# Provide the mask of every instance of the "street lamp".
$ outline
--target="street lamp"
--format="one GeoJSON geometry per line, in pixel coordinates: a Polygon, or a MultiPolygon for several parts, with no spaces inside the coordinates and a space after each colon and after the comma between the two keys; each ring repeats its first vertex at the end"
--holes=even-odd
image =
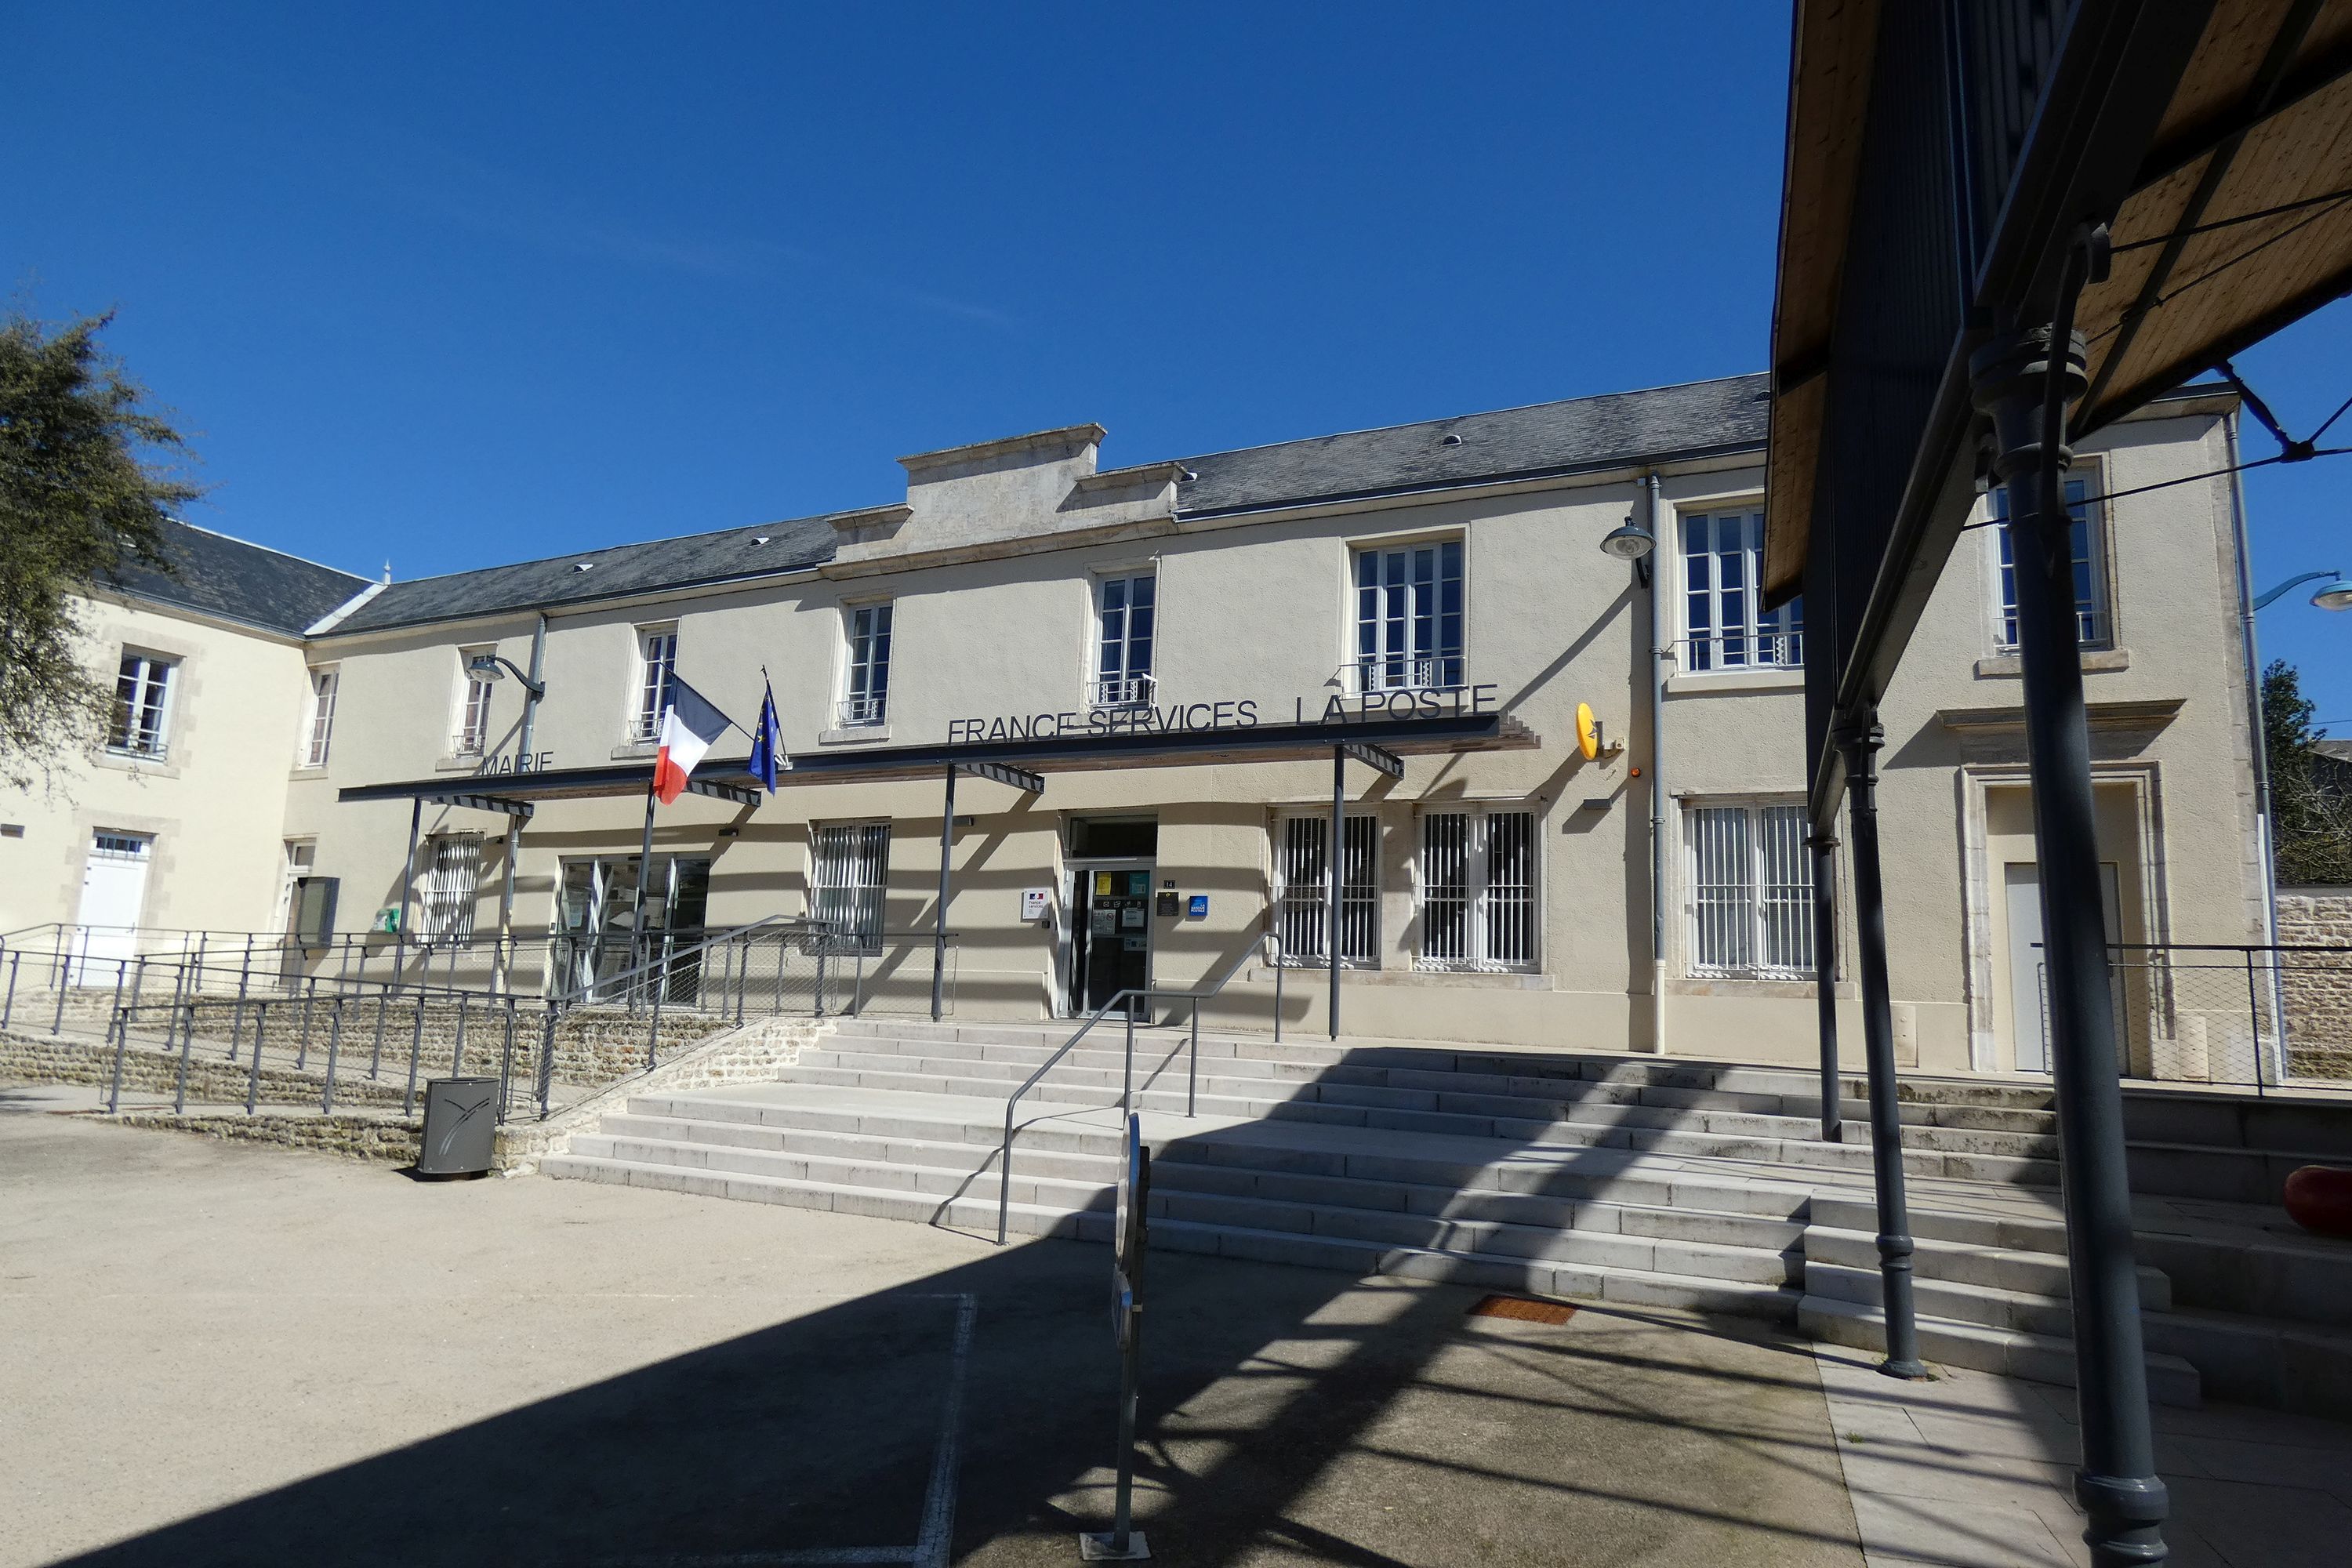
{"type": "Polygon", "coordinates": [[[2259,611],[2301,584],[2326,579],[2327,584],[2314,592],[2309,601],[2315,606],[2326,610],[2337,611],[2352,608],[2352,581],[2344,580],[2341,573],[2334,569],[2305,573],[2286,580],[2253,600],[2250,608],[2259,611]]]}
{"type": "MultiPolygon", "coordinates": [[[[511,672],[521,684],[529,698],[534,701],[544,696],[544,683],[533,679],[510,661],[493,652],[484,652],[474,657],[467,665],[467,672],[475,679],[493,683],[502,680],[508,672],[511,672]]],[[[2347,585],[2347,592],[2352,592],[2352,585],[2347,585]]]]}
{"type": "Polygon", "coordinates": [[[1638,561],[1651,553],[1656,542],[1650,531],[1629,516],[1622,524],[1602,538],[1598,547],[1606,554],[1625,561],[1638,561]]]}

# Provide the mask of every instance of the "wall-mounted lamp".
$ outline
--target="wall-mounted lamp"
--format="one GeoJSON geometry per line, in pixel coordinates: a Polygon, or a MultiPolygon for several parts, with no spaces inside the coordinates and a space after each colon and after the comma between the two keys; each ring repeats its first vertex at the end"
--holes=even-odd
{"type": "Polygon", "coordinates": [[[495,683],[504,679],[507,672],[511,672],[531,698],[537,699],[544,696],[544,683],[533,680],[521,669],[495,652],[476,655],[466,666],[467,673],[477,679],[495,683]]]}
{"type": "Polygon", "coordinates": [[[1599,547],[1605,554],[1626,561],[1638,561],[1650,554],[1655,545],[1655,541],[1650,531],[1628,516],[1625,521],[1602,538],[1599,547]]]}

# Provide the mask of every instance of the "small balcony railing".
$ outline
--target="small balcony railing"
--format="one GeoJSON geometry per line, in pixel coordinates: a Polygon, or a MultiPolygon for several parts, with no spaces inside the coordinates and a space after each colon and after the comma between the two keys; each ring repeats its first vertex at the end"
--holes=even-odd
{"type": "Polygon", "coordinates": [[[1133,709],[1151,705],[1157,686],[1154,678],[1148,673],[1100,677],[1092,683],[1091,705],[1098,709],[1133,709]]]}
{"type": "Polygon", "coordinates": [[[843,699],[838,705],[838,724],[844,729],[880,726],[887,719],[887,694],[861,695],[855,695],[843,699]]]}
{"type": "Polygon", "coordinates": [[[1415,656],[1381,656],[1356,660],[1341,667],[1338,674],[1347,694],[1359,696],[1380,692],[1457,690],[1470,686],[1466,659],[1461,653],[1415,656]]]}
{"type": "Polygon", "coordinates": [[[1803,666],[1803,631],[1768,628],[1760,631],[1700,633],[1676,640],[1682,670],[1690,673],[1718,673],[1726,671],[1801,671],[1803,666]]]}

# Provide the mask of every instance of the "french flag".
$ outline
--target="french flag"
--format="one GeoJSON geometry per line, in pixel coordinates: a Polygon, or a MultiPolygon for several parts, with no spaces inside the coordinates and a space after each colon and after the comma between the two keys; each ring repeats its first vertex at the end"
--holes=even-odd
{"type": "Polygon", "coordinates": [[[670,695],[660,721],[654,782],[655,795],[663,805],[672,804],[684,790],[692,771],[732,721],[684,680],[671,678],[670,695]]]}

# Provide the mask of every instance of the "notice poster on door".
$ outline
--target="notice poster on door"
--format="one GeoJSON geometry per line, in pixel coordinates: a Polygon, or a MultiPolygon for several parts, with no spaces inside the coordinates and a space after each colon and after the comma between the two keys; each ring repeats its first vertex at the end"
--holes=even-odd
{"type": "Polygon", "coordinates": [[[1120,911],[1120,922],[1123,929],[1137,930],[1143,928],[1146,922],[1146,910],[1141,904],[1130,904],[1123,907],[1120,911]]]}
{"type": "Polygon", "coordinates": [[[1144,936],[1129,935],[1123,938],[1124,951],[1133,953],[1139,953],[1147,951],[1148,939],[1144,936]]]}
{"type": "Polygon", "coordinates": [[[1108,871],[1099,871],[1095,874],[1094,892],[1097,897],[1113,897],[1114,880],[1114,874],[1108,871]]]}
{"type": "Polygon", "coordinates": [[[1116,911],[1108,909],[1100,909],[1090,911],[1090,933],[1097,936],[1110,936],[1116,934],[1116,911]]]}
{"type": "Polygon", "coordinates": [[[1146,898],[1150,892],[1150,873],[1148,869],[1127,872],[1128,884],[1127,896],[1136,898],[1146,898]]]}

